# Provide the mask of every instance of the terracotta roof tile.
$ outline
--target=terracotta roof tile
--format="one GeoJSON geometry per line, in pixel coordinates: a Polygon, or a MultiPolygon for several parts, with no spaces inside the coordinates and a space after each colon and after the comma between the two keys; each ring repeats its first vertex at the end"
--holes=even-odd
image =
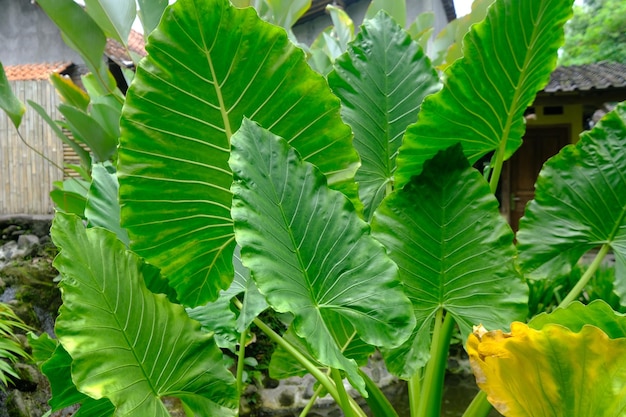
{"type": "Polygon", "coordinates": [[[550,81],[543,91],[549,93],[578,91],[601,90],[619,87],[626,87],[626,65],[607,61],[597,63],[556,68],[551,75],[550,81]]]}
{"type": "MultiPolygon", "coordinates": [[[[133,61],[123,46],[118,42],[112,39],[108,39],[105,48],[105,54],[120,65],[123,65],[128,67],[132,66],[133,61]]],[[[133,30],[131,30],[128,40],[128,46],[131,51],[142,57],[146,55],[145,44],[143,34],[133,30]]]]}
{"type": "Polygon", "coordinates": [[[4,68],[8,81],[27,80],[46,80],[53,72],[61,73],[69,67],[73,63],[69,62],[58,62],[54,63],[47,63],[29,64],[13,65],[4,67],[4,68]]]}

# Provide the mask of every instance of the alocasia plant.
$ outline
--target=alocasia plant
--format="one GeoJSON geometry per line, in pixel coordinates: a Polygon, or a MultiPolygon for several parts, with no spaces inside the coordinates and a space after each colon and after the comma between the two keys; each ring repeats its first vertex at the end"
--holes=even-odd
{"type": "MultiPolygon", "coordinates": [[[[501,217],[494,194],[503,163],[519,146],[524,132],[523,112],[547,81],[563,38],[562,26],[571,14],[571,0],[496,0],[483,22],[473,25],[464,41],[462,57],[446,69],[442,82],[419,46],[392,18],[381,12],[366,22],[326,79],[309,68],[304,53],[290,42],[285,31],[260,20],[254,10],[234,8],[227,0],[181,0],[168,7],[148,40],[147,51],[124,101],[116,173],[108,163],[95,163],[83,213],[88,228],[75,216],[58,214],[52,235],[61,252],[55,263],[62,273],[63,306],[56,327],[58,342],[32,339],[45,352],[40,359],[53,387],[55,409],[75,401],[96,415],[165,415],[164,398],[177,396],[189,415],[229,415],[237,413],[247,328],[253,322],[279,345],[271,372],[281,377],[311,372],[350,417],[366,415],[344,388],[343,377],[367,398],[376,415],[393,417],[397,413],[359,368],[376,349],[383,351],[390,372],[409,380],[412,417],[438,416],[448,344],[455,324],[465,338],[476,324],[503,329],[526,316],[528,291],[515,260],[522,259],[522,272],[564,269],[544,263],[555,252],[530,236],[558,236],[563,227],[550,225],[552,211],[564,211],[568,226],[594,209],[603,222],[582,226],[583,243],[558,243],[569,264],[595,244],[615,250],[623,267],[624,193],[610,188],[623,186],[623,164],[573,174],[569,163],[579,157],[601,167],[608,161],[622,161],[624,133],[613,115],[588,136],[609,136],[604,146],[584,144],[547,164],[515,247],[512,231],[501,217]],[[572,195],[588,193],[579,187],[591,171],[603,178],[602,201],[554,202],[546,188],[573,186],[572,195]],[[267,307],[287,315],[290,327],[282,336],[256,317],[267,307]],[[238,352],[238,384],[226,371],[218,346],[238,352]],[[494,154],[488,183],[470,164],[492,150],[494,154]],[[130,370],[132,380],[114,375],[120,367],[130,370]]],[[[103,28],[124,33],[124,16],[110,16],[103,28]]],[[[486,415],[485,394],[468,409],[467,416],[486,415]]],[[[19,107],[3,89],[1,104],[16,119],[19,107]]],[[[106,91],[106,76],[93,82],[106,91]]],[[[550,338],[534,337],[542,347],[550,338]]],[[[154,25],[154,13],[143,12],[154,25]]],[[[66,23],[56,9],[58,24],[66,23]]]]}

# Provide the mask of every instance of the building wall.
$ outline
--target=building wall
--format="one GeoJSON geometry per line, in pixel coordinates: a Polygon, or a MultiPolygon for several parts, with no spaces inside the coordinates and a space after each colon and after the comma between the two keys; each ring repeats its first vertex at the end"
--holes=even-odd
{"type": "MultiPolygon", "coordinates": [[[[415,20],[416,16],[423,12],[433,10],[435,14],[435,33],[441,31],[448,23],[445,11],[440,0],[432,0],[428,1],[407,1],[407,22],[402,22],[406,27],[415,20]]],[[[332,22],[329,16],[324,15],[300,25],[294,26],[293,31],[299,41],[310,45],[323,30],[332,25],[332,22]]],[[[362,24],[365,14],[371,0],[363,0],[347,6],[346,11],[354,21],[355,29],[358,30],[358,26],[362,24]]]]}
{"type": "Polygon", "coordinates": [[[82,62],[77,54],[73,51],[63,42],[59,31],[39,6],[30,0],[0,0],[0,61],[4,66],[21,64],[68,61],[78,63],[82,62]]]}
{"type": "Polygon", "coordinates": [[[553,106],[537,105],[533,106],[534,111],[531,115],[526,117],[527,122],[527,126],[533,126],[570,125],[570,142],[573,143],[577,142],[579,136],[583,131],[583,104],[574,104],[572,105],[561,105],[553,106]],[[558,108],[562,108],[562,114],[551,114],[558,108]]]}

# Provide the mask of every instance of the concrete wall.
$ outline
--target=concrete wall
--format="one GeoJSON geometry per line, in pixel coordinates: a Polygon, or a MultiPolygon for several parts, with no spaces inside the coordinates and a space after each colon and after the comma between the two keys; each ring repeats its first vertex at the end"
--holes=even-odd
{"type": "MultiPolygon", "coordinates": [[[[414,21],[415,17],[419,14],[426,11],[433,10],[435,14],[435,34],[442,30],[448,22],[444,8],[440,0],[411,0],[407,2],[407,22],[403,23],[407,26],[414,21]]],[[[333,24],[329,16],[325,15],[292,28],[299,41],[310,45],[320,32],[333,24]]],[[[362,22],[368,6],[371,0],[362,0],[347,7],[346,11],[350,15],[354,22],[356,31],[362,22]]]]}
{"type": "Polygon", "coordinates": [[[49,62],[70,61],[76,63],[82,62],[78,55],[66,45],[61,38],[59,31],[39,6],[28,0],[0,0],[0,61],[4,66],[11,65],[49,62]]]}

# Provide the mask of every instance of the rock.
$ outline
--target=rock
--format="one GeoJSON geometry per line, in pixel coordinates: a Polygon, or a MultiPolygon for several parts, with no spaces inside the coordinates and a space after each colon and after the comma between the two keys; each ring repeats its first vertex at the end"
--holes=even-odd
{"type": "Polygon", "coordinates": [[[26,257],[31,255],[34,250],[39,244],[39,239],[36,235],[30,234],[23,234],[18,237],[17,244],[17,249],[18,253],[16,253],[17,256],[26,257]]]}
{"type": "Polygon", "coordinates": [[[31,396],[18,390],[14,390],[8,395],[7,400],[6,409],[9,417],[25,417],[42,416],[45,412],[45,410],[41,403],[31,396]]]}

